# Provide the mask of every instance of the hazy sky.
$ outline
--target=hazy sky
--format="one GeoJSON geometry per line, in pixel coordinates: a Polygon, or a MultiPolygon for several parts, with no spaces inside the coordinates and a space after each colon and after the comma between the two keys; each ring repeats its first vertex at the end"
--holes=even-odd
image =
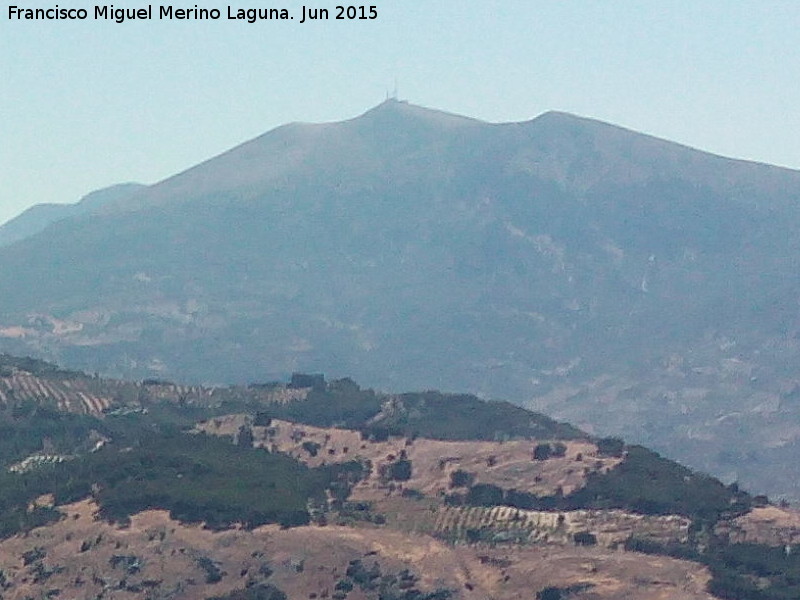
{"type": "MultiPolygon", "coordinates": [[[[123,181],[155,182],[285,122],[338,120],[355,116],[381,102],[398,81],[400,99],[492,121],[526,120],[552,108],[594,117],[718,153],[800,168],[800,2],[738,1],[567,1],[374,0],[379,17],[373,21],[299,23],[301,2],[231,2],[234,8],[285,7],[298,17],[294,21],[238,22],[225,19],[227,4],[197,0],[199,7],[223,9],[219,21],[144,21],[119,24],[101,21],[9,21],[9,2],[2,2],[0,30],[0,222],[10,218],[29,205],[42,202],[72,202],[91,190],[123,181]]],[[[15,0],[26,7],[93,8],[87,0],[15,0]]],[[[122,0],[116,7],[146,7],[144,2],[122,0]]],[[[309,7],[335,7],[324,0],[309,7]]]]}

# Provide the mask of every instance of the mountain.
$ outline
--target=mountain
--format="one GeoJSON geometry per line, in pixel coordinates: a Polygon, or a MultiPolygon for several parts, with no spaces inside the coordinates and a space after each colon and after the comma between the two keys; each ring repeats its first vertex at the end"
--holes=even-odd
{"type": "Polygon", "coordinates": [[[129,183],[116,185],[90,193],[74,204],[40,204],[32,206],[19,215],[0,226],[0,247],[9,245],[15,242],[41,232],[51,224],[69,217],[86,214],[100,209],[107,204],[113,203],[128,198],[145,187],[140,184],[129,183]]]}
{"type": "Polygon", "coordinates": [[[527,122],[493,124],[390,100],[354,119],[337,123],[286,125],[93,213],[63,220],[0,251],[0,333],[5,351],[46,357],[76,368],[128,377],[235,383],[283,378],[295,370],[347,374],[382,389],[460,389],[533,407],[600,435],[619,434],[741,485],[789,498],[800,498],[795,466],[799,455],[800,380],[797,376],[800,225],[800,172],[720,157],[604,123],[562,113],[547,113],[527,122]]]}

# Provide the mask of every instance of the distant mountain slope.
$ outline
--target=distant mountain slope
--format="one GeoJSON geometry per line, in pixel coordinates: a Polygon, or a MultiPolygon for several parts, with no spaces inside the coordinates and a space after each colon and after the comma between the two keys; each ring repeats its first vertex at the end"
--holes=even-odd
{"type": "Polygon", "coordinates": [[[531,405],[600,433],[619,433],[725,477],[778,494],[800,497],[793,470],[800,446],[797,359],[800,235],[800,172],[715,156],[615,126],[562,113],[548,113],[524,123],[491,124],[389,100],[357,118],[338,123],[285,125],[97,212],[65,220],[0,251],[0,337],[3,350],[41,355],[69,365],[113,375],[231,383],[281,378],[296,370],[348,374],[382,389],[460,389],[531,405]]]}
{"type": "Polygon", "coordinates": [[[75,204],[40,204],[32,206],[19,215],[0,226],[0,247],[5,246],[43,231],[49,225],[66,218],[84,214],[97,210],[106,205],[125,200],[146,187],[140,184],[129,183],[117,185],[90,193],[75,204]]]}

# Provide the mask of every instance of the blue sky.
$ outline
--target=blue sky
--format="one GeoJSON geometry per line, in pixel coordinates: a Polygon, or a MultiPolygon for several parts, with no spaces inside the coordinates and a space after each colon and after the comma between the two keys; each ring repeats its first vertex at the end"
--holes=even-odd
{"type": "MultiPolygon", "coordinates": [[[[382,101],[397,79],[401,99],[491,121],[526,120],[553,108],[601,119],[721,154],[800,168],[800,3],[793,1],[556,1],[373,0],[380,16],[374,21],[271,22],[187,21],[179,22],[9,21],[8,2],[1,3],[0,28],[0,222],[39,202],[72,202],[92,190],[123,181],[153,183],[285,122],[338,120],[355,116],[382,101]]],[[[233,8],[286,7],[299,17],[301,2],[230,2],[233,8]]],[[[92,7],[86,0],[15,1],[28,7],[92,7]]],[[[220,2],[196,0],[200,7],[228,7],[220,2]]],[[[116,6],[144,6],[144,1],[120,1],[116,6]]],[[[336,2],[308,3],[308,7],[334,7],[336,2]]]]}

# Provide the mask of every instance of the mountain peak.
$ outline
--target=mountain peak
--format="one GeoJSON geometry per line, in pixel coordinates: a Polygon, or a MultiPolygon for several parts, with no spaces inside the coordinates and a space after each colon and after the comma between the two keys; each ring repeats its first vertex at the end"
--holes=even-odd
{"type": "MultiPolygon", "coordinates": [[[[613,132],[657,139],[650,136],[625,127],[606,122],[598,119],[577,115],[573,113],[562,111],[552,110],[543,113],[533,119],[528,123],[544,130],[557,130],[563,132],[574,132],[579,130],[590,131],[596,134],[603,132],[613,132]]],[[[670,144],[675,143],[660,139],[658,140],[670,144]]]]}
{"type": "Polygon", "coordinates": [[[352,120],[355,121],[385,121],[392,120],[399,124],[404,120],[409,121],[422,121],[432,125],[447,126],[455,126],[474,125],[484,123],[479,120],[447,112],[416,105],[404,100],[393,98],[387,98],[386,100],[352,120]]]}

